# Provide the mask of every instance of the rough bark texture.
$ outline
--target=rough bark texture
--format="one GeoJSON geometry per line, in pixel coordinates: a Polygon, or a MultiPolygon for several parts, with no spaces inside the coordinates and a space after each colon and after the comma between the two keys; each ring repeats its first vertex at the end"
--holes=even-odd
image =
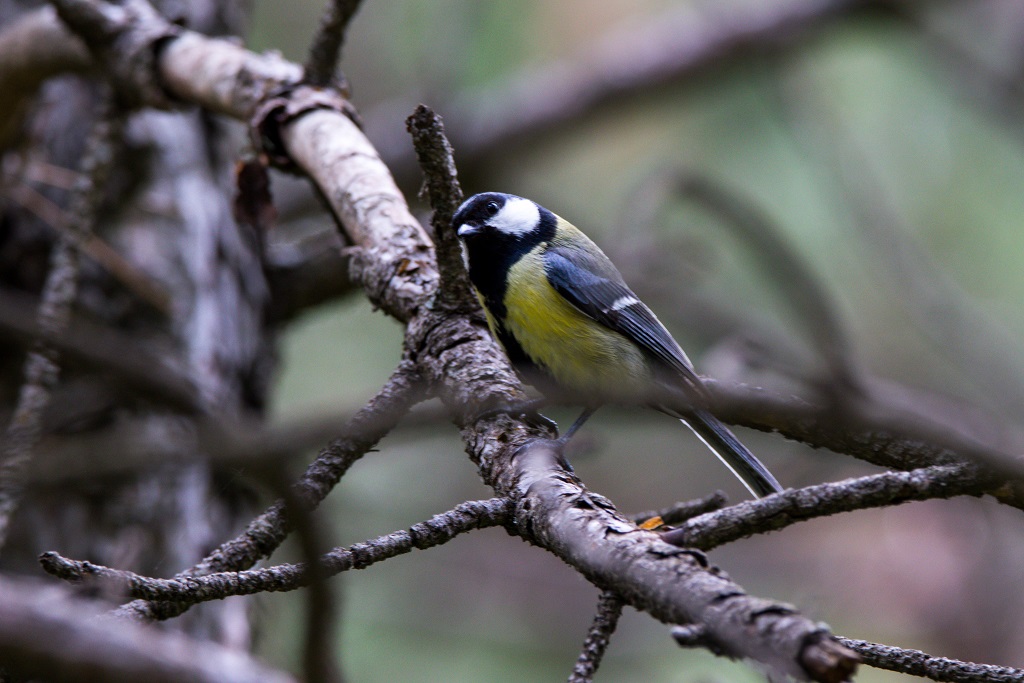
{"type": "MultiPolygon", "coordinates": [[[[264,151],[275,163],[308,176],[332,210],[351,252],[350,273],[373,303],[406,325],[405,357],[386,387],[315,460],[297,484],[238,536],[204,555],[225,533],[233,509],[204,465],[136,477],[81,492],[84,502],[39,487],[18,520],[24,541],[152,574],[168,567],[188,567],[171,580],[155,580],[47,553],[44,568],[69,580],[102,577],[150,602],[129,602],[119,613],[144,620],[178,616],[199,602],[266,590],[284,590],[446,540],[464,531],[496,524],[557,556],[605,592],[606,599],[584,656],[594,667],[621,602],[672,625],[677,642],[728,656],[756,660],[776,673],[829,683],[850,678],[859,658],[827,630],[788,605],[748,595],[693,546],[710,546],[821,514],[917,499],[982,494],[998,484],[999,447],[980,446],[941,429],[908,423],[935,441],[926,446],[878,432],[893,423],[858,406],[829,406],[851,410],[826,431],[820,425],[835,416],[785,401],[770,418],[741,412],[737,419],[898,467],[918,469],[782,494],[756,503],[705,514],[664,535],[638,527],[574,476],[548,427],[495,410],[522,400],[523,390],[470,298],[449,221],[461,194],[439,118],[421,107],[409,121],[433,208],[433,240],[413,218],[388,169],[363,134],[343,93],[305,86],[298,66],[170,25],[139,0],[110,5],[83,0],[53,0],[61,16],[84,39],[95,61],[108,66],[120,100],[164,106],[173,98],[252,123],[264,151]],[[249,570],[295,529],[315,549],[315,530],[299,528],[340,478],[425,393],[439,396],[459,426],[469,456],[498,498],[467,504],[406,530],[329,553],[315,567],[289,565],[249,570]],[[149,557],[120,557],[141,547],[161,555],[165,568],[149,557]],[[961,463],[964,454],[983,459],[991,468],[961,463]]],[[[204,114],[146,112],[130,120],[125,167],[149,171],[112,182],[111,192],[131,199],[132,211],[109,211],[104,236],[136,267],[171,292],[166,312],[103,269],[85,274],[79,304],[91,315],[115,325],[142,326],[173,348],[179,373],[194,387],[197,411],[228,420],[260,417],[273,343],[264,318],[269,296],[258,219],[240,227],[231,217],[226,166],[217,131],[204,114]]],[[[0,274],[5,286],[33,292],[41,288],[53,235],[48,225],[13,209],[3,219],[15,226],[0,244],[0,274]],[[40,246],[28,259],[3,259],[28,243],[40,246]]],[[[50,119],[39,117],[32,145],[70,166],[77,148],[68,122],[88,118],[58,106],[50,119]]],[[[170,410],[114,398],[66,429],[93,430],[130,416],[170,420],[170,410]]],[[[248,631],[235,602],[223,604],[213,619],[190,624],[196,633],[244,646],[248,631]]],[[[325,81],[338,46],[328,39],[315,70],[318,83],[325,81]]],[[[329,659],[312,639],[309,669],[334,677],[329,659]]],[[[826,16],[857,3],[812,1],[804,9],[826,16]]],[[[83,81],[69,81],[69,91],[88,103],[95,96],[83,81]]],[[[782,31],[785,26],[762,21],[739,34],[782,31]]],[[[27,669],[60,664],[60,653],[49,651],[27,669]]],[[[904,650],[878,655],[879,659],[910,657],[904,669],[921,663],[904,650]]],[[[9,381],[15,364],[6,364],[0,378],[9,381]]],[[[0,635],[0,642],[17,643],[16,634],[0,635]]],[[[309,623],[327,623],[311,609],[309,623]]],[[[849,641],[870,657],[873,648],[849,641]]],[[[924,666],[945,666],[925,656],[924,666]]],[[[83,383],[97,379],[83,370],[83,383]]]]}
{"type": "MultiPolygon", "coordinates": [[[[201,112],[142,112],[129,116],[124,145],[100,202],[98,236],[146,278],[170,294],[174,305],[169,317],[135,294],[131,287],[92,260],[84,258],[76,308],[94,320],[156,340],[178,358],[178,370],[199,392],[201,410],[214,414],[257,416],[264,401],[266,372],[272,362],[271,340],[261,321],[267,298],[258,239],[235,224],[231,214],[232,151],[239,132],[210,122],[201,112]]],[[[30,489],[12,522],[11,537],[2,557],[6,571],[37,572],[36,555],[53,547],[150,574],[192,564],[242,521],[248,495],[238,484],[226,485],[206,466],[153,466],[141,474],[81,481],[70,491],[66,481],[56,486],[37,485],[30,489]]],[[[68,75],[47,81],[23,121],[32,127],[0,140],[15,145],[25,164],[41,162],[74,171],[96,111],[97,82],[68,75]]],[[[123,419],[176,419],[171,411],[140,403],[135,397],[111,391],[109,375],[72,363],[61,371],[68,378],[54,394],[58,407],[45,417],[46,427],[84,436],[105,431],[123,419]]],[[[4,205],[0,243],[0,284],[8,291],[38,293],[48,253],[61,226],[49,225],[21,203],[4,205]]],[[[27,95],[56,68],[83,69],[81,43],[58,24],[52,10],[43,9],[23,15],[36,36],[46,36],[52,60],[38,62],[41,72],[16,84],[27,95]]],[[[250,639],[245,606],[231,601],[205,608],[178,625],[198,635],[245,648],[250,639]]],[[[168,8],[174,13],[186,12],[191,27],[214,33],[242,31],[240,5],[205,0],[168,8]]],[[[0,394],[5,406],[20,381],[21,354],[5,347],[0,364],[0,394]]],[[[37,191],[58,206],[66,204],[68,191],[40,184],[37,191]]],[[[2,0],[0,14],[9,18],[25,4],[2,0]]]]}

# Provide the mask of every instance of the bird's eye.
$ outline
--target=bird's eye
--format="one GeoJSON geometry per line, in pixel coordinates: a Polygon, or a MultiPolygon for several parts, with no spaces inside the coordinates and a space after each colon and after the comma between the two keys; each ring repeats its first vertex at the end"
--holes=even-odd
{"type": "Polygon", "coordinates": [[[487,203],[485,207],[485,211],[488,217],[492,217],[496,215],[499,211],[500,207],[497,203],[492,201],[487,203]]]}

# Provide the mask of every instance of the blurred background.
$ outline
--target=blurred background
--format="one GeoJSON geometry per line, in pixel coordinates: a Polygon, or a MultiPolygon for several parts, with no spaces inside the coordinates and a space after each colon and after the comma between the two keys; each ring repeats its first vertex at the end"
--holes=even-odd
{"type": "MultiPolygon", "coordinates": [[[[674,190],[674,179],[696,175],[722,187],[769,220],[772,231],[804,261],[835,309],[857,364],[881,387],[959,400],[1016,425],[1024,412],[1024,275],[1024,88],[1024,6],[1017,0],[889,3],[849,12],[845,3],[780,1],[520,0],[515,2],[367,0],[349,29],[342,63],[368,131],[414,202],[419,180],[403,119],[422,101],[447,118],[466,194],[496,189],[530,197],[584,229],[604,248],[706,374],[799,392],[819,366],[805,321],[780,292],[781,273],[730,221],[674,190]],[[635,75],[633,68],[664,57],[663,36],[681,49],[749,21],[800,10],[825,15],[782,27],[755,49],[728,49],[702,67],[625,87],[550,124],[503,137],[487,137],[565,96],[573,84],[616,89],[635,75]]],[[[856,513],[812,522],[715,550],[711,558],[751,593],[791,602],[841,634],[966,660],[1024,667],[1024,531],[1019,512],[985,500],[961,499],[856,513]]],[[[561,681],[570,671],[596,605],[597,591],[555,558],[490,529],[336,579],[341,597],[340,659],[350,681],[561,681]]],[[[467,499],[488,497],[453,428],[401,429],[355,466],[325,506],[335,544],[347,544],[403,528],[467,499]]],[[[355,294],[305,314],[284,333],[272,409],[277,422],[358,407],[381,385],[400,356],[400,327],[355,294]]],[[[723,490],[736,502],[746,496],[739,485],[677,421],[646,411],[605,409],[583,430],[573,462],[583,481],[628,513],[723,490]]],[[[764,680],[747,666],[676,648],[666,627],[627,609],[597,680],[700,683],[764,680]]],[[[740,436],[786,486],[797,487],[876,471],[866,463],[743,430],[740,436]]],[[[321,0],[258,1],[249,37],[250,46],[302,61],[324,4],[321,0]]],[[[298,669],[302,601],[296,594],[261,597],[260,652],[275,663],[298,669]]],[[[280,244],[335,230],[303,185],[275,176],[284,221],[275,238],[280,244]]],[[[858,681],[888,683],[911,678],[864,668],[858,681]]]]}

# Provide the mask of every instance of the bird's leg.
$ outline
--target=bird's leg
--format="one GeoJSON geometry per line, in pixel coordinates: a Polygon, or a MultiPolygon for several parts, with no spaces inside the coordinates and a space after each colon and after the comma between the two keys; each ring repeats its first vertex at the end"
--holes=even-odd
{"type": "Polygon", "coordinates": [[[551,429],[557,433],[559,428],[555,422],[540,414],[538,410],[546,405],[547,400],[542,398],[523,401],[487,410],[479,414],[475,419],[479,420],[501,414],[519,416],[528,422],[538,427],[551,429]]]}
{"type": "Polygon", "coordinates": [[[586,407],[580,415],[565,433],[557,440],[564,446],[573,436],[586,422],[596,411],[598,407],[586,407]]]}

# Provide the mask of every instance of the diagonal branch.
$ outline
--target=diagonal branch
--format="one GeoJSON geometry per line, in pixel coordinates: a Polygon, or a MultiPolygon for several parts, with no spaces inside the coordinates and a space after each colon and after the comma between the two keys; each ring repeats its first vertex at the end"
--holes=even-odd
{"type": "MultiPolygon", "coordinates": [[[[13,414],[5,431],[0,457],[0,550],[6,541],[12,517],[19,503],[34,449],[42,434],[43,413],[50,401],[50,393],[59,376],[58,355],[53,347],[38,339],[25,360],[24,378],[13,414]]],[[[90,134],[82,163],[82,170],[72,190],[69,213],[74,219],[67,229],[77,237],[86,238],[92,233],[93,225],[115,154],[114,147],[120,140],[121,114],[108,104],[90,134]]],[[[36,317],[36,325],[43,335],[56,338],[66,333],[78,287],[79,253],[72,240],[64,235],[54,247],[50,259],[50,270],[43,288],[36,317]]]]}
{"type": "Polygon", "coordinates": [[[568,679],[568,683],[590,683],[599,666],[620,618],[623,607],[622,601],[611,592],[603,592],[599,599],[595,616],[585,640],[580,654],[568,679]]]}
{"type": "Polygon", "coordinates": [[[321,18],[320,23],[304,67],[305,80],[313,86],[326,86],[331,83],[340,56],[346,30],[351,20],[361,5],[361,0],[328,0],[329,4],[321,18]]]}
{"type": "MultiPolygon", "coordinates": [[[[306,564],[284,564],[257,570],[223,572],[199,576],[181,576],[171,579],[147,578],[128,571],[112,569],[84,561],[69,560],[52,551],[39,557],[43,568],[51,574],[69,581],[98,580],[121,590],[130,596],[146,600],[192,605],[237,595],[288,591],[309,586],[315,574],[306,564]]],[[[319,570],[326,577],[353,569],[361,569],[416,549],[426,549],[446,543],[460,535],[474,530],[508,524],[510,505],[506,499],[494,498],[486,500],[466,502],[409,528],[344,548],[337,548],[320,557],[319,570]]]]}
{"type": "MultiPolygon", "coordinates": [[[[401,363],[377,395],[348,422],[342,436],[334,441],[321,452],[294,487],[296,499],[311,509],[319,505],[352,464],[366,453],[397,424],[400,419],[423,395],[423,387],[413,369],[406,363],[401,363]]],[[[179,573],[176,578],[181,580],[212,573],[247,569],[274,551],[294,528],[294,522],[289,516],[283,501],[279,500],[249,524],[241,535],[223,544],[196,565],[179,573]]],[[[134,619],[168,619],[184,613],[191,604],[185,603],[155,603],[136,600],[121,607],[116,614],[134,619]]]]}
{"type": "Polygon", "coordinates": [[[932,656],[920,651],[883,645],[861,640],[839,637],[839,641],[859,653],[865,664],[878,668],[928,678],[932,680],[954,683],[1018,683],[1024,679],[1024,669],[966,662],[950,659],[932,656]]]}
{"type": "Polygon", "coordinates": [[[992,483],[978,476],[974,467],[967,465],[944,465],[903,472],[891,472],[786,491],[760,499],[748,501],[689,519],[679,528],[662,534],[662,540],[680,546],[707,550],[747,537],[781,529],[799,522],[849,511],[895,505],[916,500],[943,499],[963,495],[982,496],[992,483]]]}
{"type": "MultiPolygon", "coordinates": [[[[755,659],[788,676],[823,681],[844,680],[855,667],[856,655],[832,641],[826,629],[787,606],[750,596],[710,564],[701,552],[676,548],[661,541],[653,532],[641,530],[617,512],[609,501],[588,491],[567,467],[557,442],[545,439],[539,430],[499,415],[469,421],[461,434],[484,480],[498,495],[513,500],[515,527],[527,540],[554,553],[602,590],[616,593],[623,601],[667,623],[699,623],[705,627],[710,646],[731,657],[755,659]]],[[[416,353],[420,368],[451,412],[464,419],[468,408],[519,391],[519,384],[492,338],[482,335],[467,316],[428,311],[411,320],[406,342],[416,353]]],[[[458,246],[453,239],[437,243],[439,262],[454,260],[458,246]]],[[[429,196],[442,212],[456,200],[437,191],[429,196]]],[[[450,179],[429,179],[427,185],[435,188],[458,187],[450,179]]],[[[455,164],[433,164],[424,169],[434,173],[450,173],[455,164]]],[[[413,137],[421,147],[424,139],[413,137]]]]}

